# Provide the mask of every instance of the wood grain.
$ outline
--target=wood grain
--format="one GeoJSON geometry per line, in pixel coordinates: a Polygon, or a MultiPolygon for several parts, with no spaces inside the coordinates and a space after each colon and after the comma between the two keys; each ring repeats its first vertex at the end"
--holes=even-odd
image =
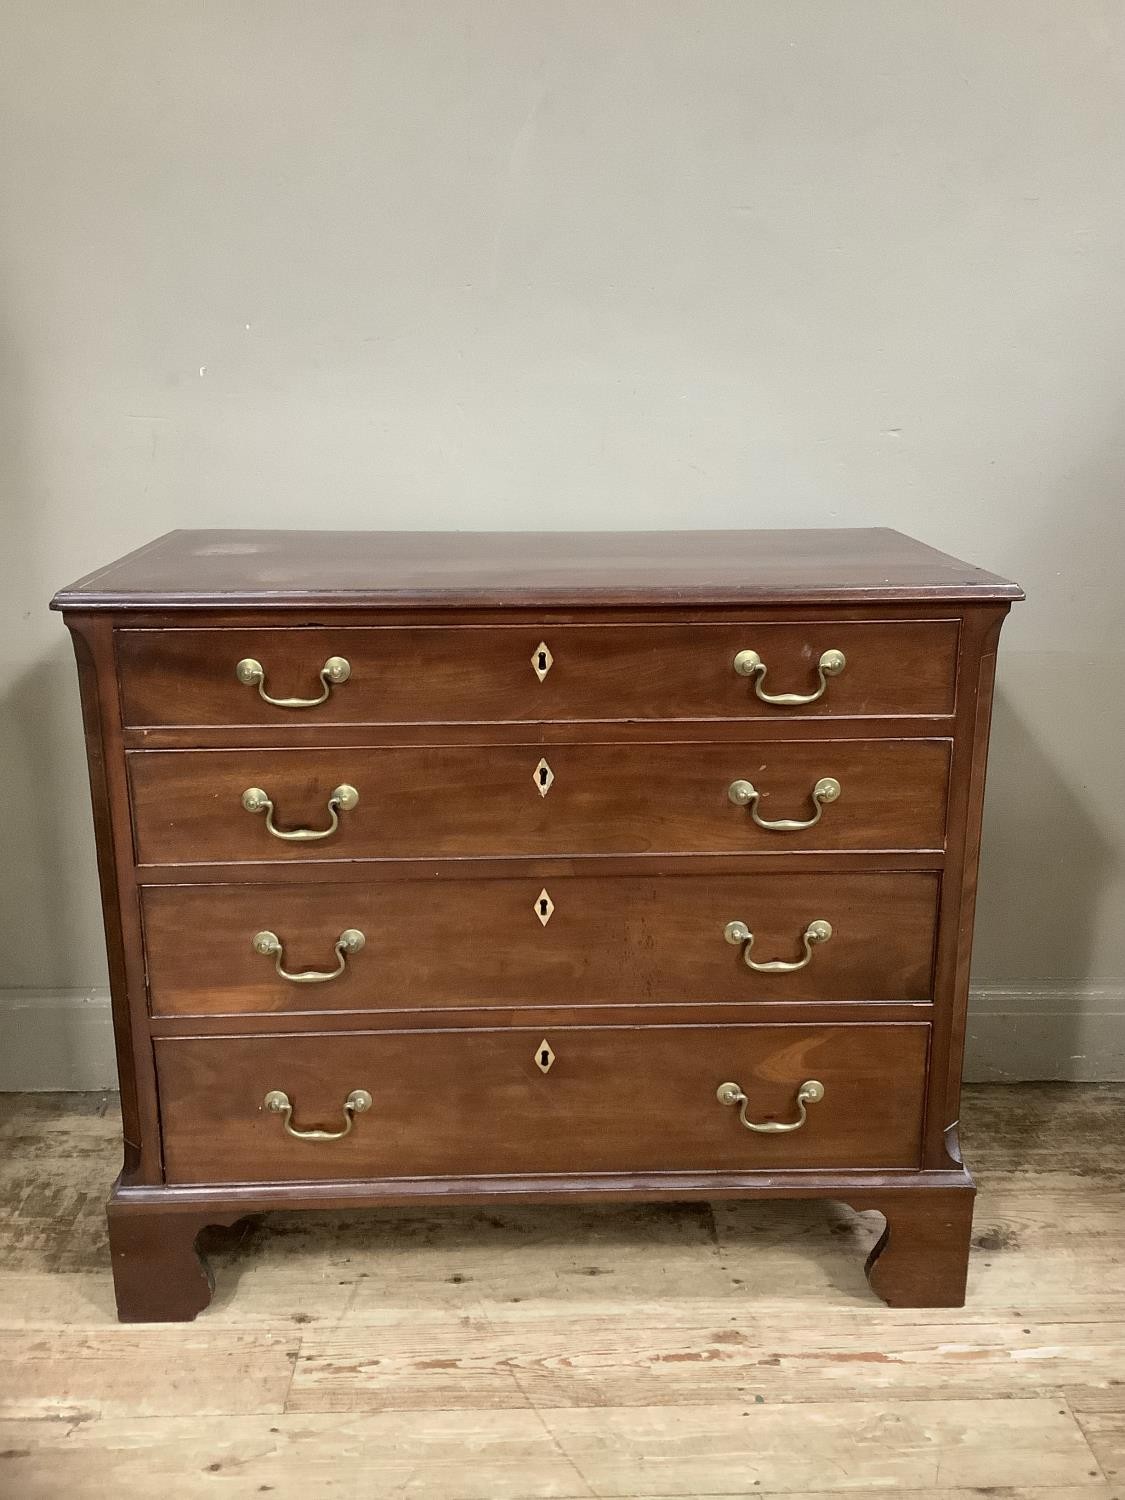
{"type": "Polygon", "coordinates": [[[156,607],[378,608],[440,604],[443,608],[642,604],[682,605],[755,603],[945,601],[1009,601],[1023,597],[1018,586],[891,530],[855,529],[659,532],[491,532],[173,531],[58,592],[53,607],[127,610],[156,607]]]}
{"type": "Polygon", "coordinates": [[[36,1330],[0,1330],[0,1420],[22,1417],[67,1421],[131,1417],[226,1415],[284,1410],[300,1339],[295,1329],[286,1336],[267,1331],[230,1331],[225,1335],[178,1328],[174,1334],[157,1326],[140,1329],[117,1328],[57,1330],[48,1341],[36,1330]]]}
{"type": "MultiPolygon", "coordinates": [[[[1104,1481],[1074,1420],[1049,1397],[995,1401],[888,1402],[882,1411],[847,1401],[801,1406],[745,1404],[741,1399],[679,1410],[671,1421],[667,1407],[391,1412],[353,1416],[291,1413],[279,1417],[171,1418],[147,1422],[139,1439],[135,1424],[99,1422],[95,1436],[84,1427],[42,1423],[33,1448],[8,1460],[19,1496],[96,1495],[111,1483],[121,1492],[176,1493],[176,1483],[246,1485],[253,1477],[284,1498],[330,1493],[345,1469],[355,1490],[376,1500],[404,1495],[424,1476],[427,1500],[529,1500],[575,1496],[746,1496],[767,1490],[788,1495],[857,1494],[855,1475],[864,1474],[872,1492],[933,1495],[936,1483],[978,1493],[1002,1486],[1006,1500],[1022,1487],[1071,1489],[1086,1500],[1106,1495],[1104,1481]]],[[[30,1441],[29,1424],[0,1427],[0,1442],[30,1441]]]]}
{"type": "Polygon", "coordinates": [[[733,1391],[746,1401],[816,1403],[840,1400],[941,1400],[952,1388],[973,1399],[999,1399],[1088,1383],[1108,1384],[1125,1365],[1125,1325],[1037,1324],[1032,1333],[1005,1319],[966,1327],[950,1322],[889,1327],[830,1320],[813,1341],[806,1326],[787,1328],[780,1319],[768,1320],[768,1328],[725,1319],[667,1327],[652,1313],[628,1325],[608,1315],[559,1314],[522,1323],[471,1317],[457,1335],[454,1347],[442,1347],[442,1326],[401,1323],[381,1329],[374,1346],[370,1327],[324,1325],[306,1330],[287,1401],[288,1410],[357,1412],[387,1410],[693,1405],[728,1399],[733,1391]]]}
{"type": "Polygon", "coordinates": [[[919,1024],[761,1027],[559,1027],[547,1039],[555,1057],[546,1076],[535,1066],[543,1032],[522,1028],[470,1031],[357,1033],[294,1037],[161,1038],[155,1044],[163,1117],[166,1169],[169,1183],[285,1182],[479,1174],[619,1173],[728,1170],[751,1173],[786,1167],[910,1167],[918,1164],[928,1025],[919,1024]],[[737,1111],[716,1102],[717,1085],[732,1079],[746,1091],[754,1120],[789,1122],[796,1118],[796,1091],[809,1078],[823,1082],[826,1094],[801,1130],[756,1136],[741,1126],[737,1111]],[[293,1103],[297,1128],[339,1130],[344,1099],[361,1087],[373,1094],[373,1105],[343,1141],[295,1141],[261,1104],[269,1090],[283,1089],[293,1103]]]}
{"type": "Polygon", "coordinates": [[[150,1003],[155,1016],[442,1009],[488,1005],[547,1006],[778,1001],[926,1002],[930,999],[939,879],[930,872],[877,873],[555,878],[378,881],[364,884],[177,886],[147,887],[142,893],[150,1003]],[[286,970],[331,972],[336,966],[334,943],[348,927],[364,932],[366,943],[337,979],[315,985],[290,983],[277,976],[274,960],[255,953],[250,939],[264,929],[281,939],[286,970]],[[800,959],[805,928],[819,917],[831,922],[832,937],[814,948],[809,967],[793,973],[755,973],[723,935],[728,921],[743,920],[755,934],[750,956],[757,962],[800,959]]]}
{"type": "Polygon", "coordinates": [[[125,1107],[126,1167],[111,1196],[109,1234],[122,1319],[191,1318],[207,1305],[211,1282],[196,1245],[205,1226],[279,1206],[310,1211],[415,1204],[429,1194],[478,1206],[633,1199],[841,1197],[887,1222],[867,1261],[870,1282],[891,1305],[958,1306],[964,1297],[973,1186],[957,1141],[957,1101],[994,651],[1015,586],[896,534],[869,532],[521,536],[174,532],[60,593],[81,666],[125,1107]],[[343,1124],[343,1062],[381,1074],[374,1109],[340,1145],[264,1134],[259,1101],[269,1087],[297,1090],[298,1128],[343,1124]],[[737,1058],[752,1117],[792,1122],[800,1083],[823,1073],[830,1102],[793,1133],[752,1134],[714,1114],[735,1017],[760,1050],[737,1058]],[[291,970],[329,965],[344,922],[373,930],[332,984],[293,988],[248,950],[253,932],[279,929],[291,970]],[[834,925],[833,937],[797,975],[756,975],[719,935],[728,921],[753,928],[759,960],[795,954],[815,917],[834,925]],[[835,646],[848,662],[814,704],[766,704],[732,668],[738,650],[760,654],[772,692],[811,690],[821,653],[835,646]],[[235,661],[254,655],[275,695],[311,696],[326,657],[343,652],[353,670],[317,707],[284,710],[235,680],[235,661]],[[528,1058],[531,1028],[565,1042],[546,1090],[528,1058]],[[829,776],[844,790],[810,826],[814,787],[829,776]],[[332,792],[347,782],[360,796],[336,826],[332,792]],[[734,781],[753,782],[754,815],[727,795],[734,781]],[[713,916],[735,894],[767,905],[713,916]]]}
{"type": "Polygon", "coordinates": [[[1125,1087],[985,1086],[965,1091],[964,1144],[982,1169],[967,1306],[961,1311],[883,1308],[866,1292],[859,1263],[879,1231],[872,1217],[820,1202],[772,1202],[455,1210],[438,1207],[344,1215],[271,1215],[252,1236],[215,1253],[220,1293],[192,1327],[116,1328],[100,1206],[69,1213],[116,1164],[115,1118],[101,1096],[0,1097],[0,1343],[5,1419],[0,1420],[0,1492],[23,1500],[208,1494],[401,1494],[406,1486],[439,1500],[616,1495],[623,1498],[839,1495],[872,1500],[896,1489],[918,1500],[1119,1500],[1125,1445],[1121,1375],[1125,1316],[1125,1087]],[[50,1265],[43,1261],[44,1231],[54,1223],[50,1265]]]}
{"type": "Polygon", "coordinates": [[[475,722],[703,719],[783,720],[950,714],[953,710],[959,621],[859,621],[829,619],[810,623],[551,625],[324,628],[313,629],[119,630],[115,633],[125,726],[272,726],[283,733],[310,725],[475,722]],[[765,692],[807,694],[818,690],[817,662],[828,648],[843,651],[848,663],[815,703],[803,706],[767,705],[732,667],[738,651],[755,649],[767,667],[765,692]],[[235,663],[249,657],[262,663],[270,696],[315,698],[321,694],[320,668],[332,656],[346,657],[352,673],[317,707],[299,710],[274,707],[235,677],[235,663]],[[542,681],[532,667],[542,645],[549,652],[542,681]]]}
{"type": "Polygon", "coordinates": [[[138,856],[141,865],[272,861],[296,865],[324,860],[589,854],[762,852],[778,856],[822,850],[942,849],[950,743],[939,740],[701,744],[593,745],[517,746],[128,753],[138,856]],[[291,843],[269,835],[263,814],[245,811],[240,800],[246,788],[261,787],[274,802],[274,819],[280,830],[328,828],[328,801],[335,786],[347,783],[359,790],[359,805],[341,814],[338,831],[322,841],[291,843]],[[843,790],[814,827],[794,832],[763,830],[727,794],[733,780],[748,779],[760,791],[759,813],[765,819],[808,819],[813,815],[812,789],[821,777],[836,777],[843,790]],[[539,793],[540,760],[546,759],[551,778],[545,796],[539,793]]]}

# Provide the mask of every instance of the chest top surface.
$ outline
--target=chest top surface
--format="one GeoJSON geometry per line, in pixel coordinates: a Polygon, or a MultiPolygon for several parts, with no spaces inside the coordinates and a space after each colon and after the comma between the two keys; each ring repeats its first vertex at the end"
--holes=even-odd
{"type": "Polygon", "coordinates": [[[522,608],[612,605],[869,604],[904,602],[986,603],[1021,599],[1019,586],[887,528],[866,529],[627,532],[474,532],[207,530],[175,530],[60,590],[51,603],[57,609],[139,610],[157,608],[317,607],[366,608],[441,605],[453,607],[522,608]]]}

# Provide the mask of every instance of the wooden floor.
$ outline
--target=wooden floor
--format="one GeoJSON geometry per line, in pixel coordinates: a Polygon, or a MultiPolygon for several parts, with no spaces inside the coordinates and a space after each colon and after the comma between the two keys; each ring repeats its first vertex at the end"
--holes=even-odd
{"type": "Polygon", "coordinates": [[[828,1203],[369,1213],[361,1216],[276,1216],[211,1257],[218,1275],[215,1305],[194,1325],[124,1327],[114,1322],[101,1204],[119,1160],[114,1100],[101,1096],[0,1096],[0,1496],[7,1500],[198,1496],[453,1500],[531,1500],[540,1497],[884,1496],[894,1490],[916,1499],[1125,1500],[1125,1086],[975,1088],[966,1099],[962,1140],[981,1185],[965,1310],[888,1311],[867,1292],[861,1264],[881,1221],[828,1203]]]}

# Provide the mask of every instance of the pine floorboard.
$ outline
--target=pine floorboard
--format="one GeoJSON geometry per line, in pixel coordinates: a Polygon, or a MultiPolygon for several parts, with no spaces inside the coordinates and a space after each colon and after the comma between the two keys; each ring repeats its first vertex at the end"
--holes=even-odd
{"type": "Polygon", "coordinates": [[[420,1497],[424,1500],[647,1500],[908,1495],[913,1500],[1125,1500],[1125,1086],[1001,1085],[966,1090],[961,1142],[980,1187],[965,1309],[887,1310],[866,1288],[861,1263],[882,1226],[878,1216],[823,1202],[446,1209],[266,1216],[245,1237],[225,1236],[209,1255],[218,1283],[213,1306],[192,1325],[118,1325],[114,1319],[102,1204],[120,1157],[115,1099],[105,1095],[0,1095],[0,1495],[5,1500],[114,1497],[420,1497]]]}

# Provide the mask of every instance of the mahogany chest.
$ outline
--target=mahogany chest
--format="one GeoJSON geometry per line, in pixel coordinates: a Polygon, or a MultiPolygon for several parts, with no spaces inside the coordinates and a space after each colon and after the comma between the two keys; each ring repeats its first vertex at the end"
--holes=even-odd
{"type": "Polygon", "coordinates": [[[873,1288],[892,1305],[958,1305],[963,1301],[974,1187],[958,1150],[957,1117],[983,790],[997,636],[1018,587],[890,531],[498,534],[175,531],[57,594],[77,652],[109,955],[126,1155],[107,1207],[119,1313],[124,1320],[191,1318],[209,1302],[211,1280],[195,1246],[200,1230],[267,1210],[442,1202],[817,1197],[881,1211],[888,1227],[867,1268],[873,1288]]]}

